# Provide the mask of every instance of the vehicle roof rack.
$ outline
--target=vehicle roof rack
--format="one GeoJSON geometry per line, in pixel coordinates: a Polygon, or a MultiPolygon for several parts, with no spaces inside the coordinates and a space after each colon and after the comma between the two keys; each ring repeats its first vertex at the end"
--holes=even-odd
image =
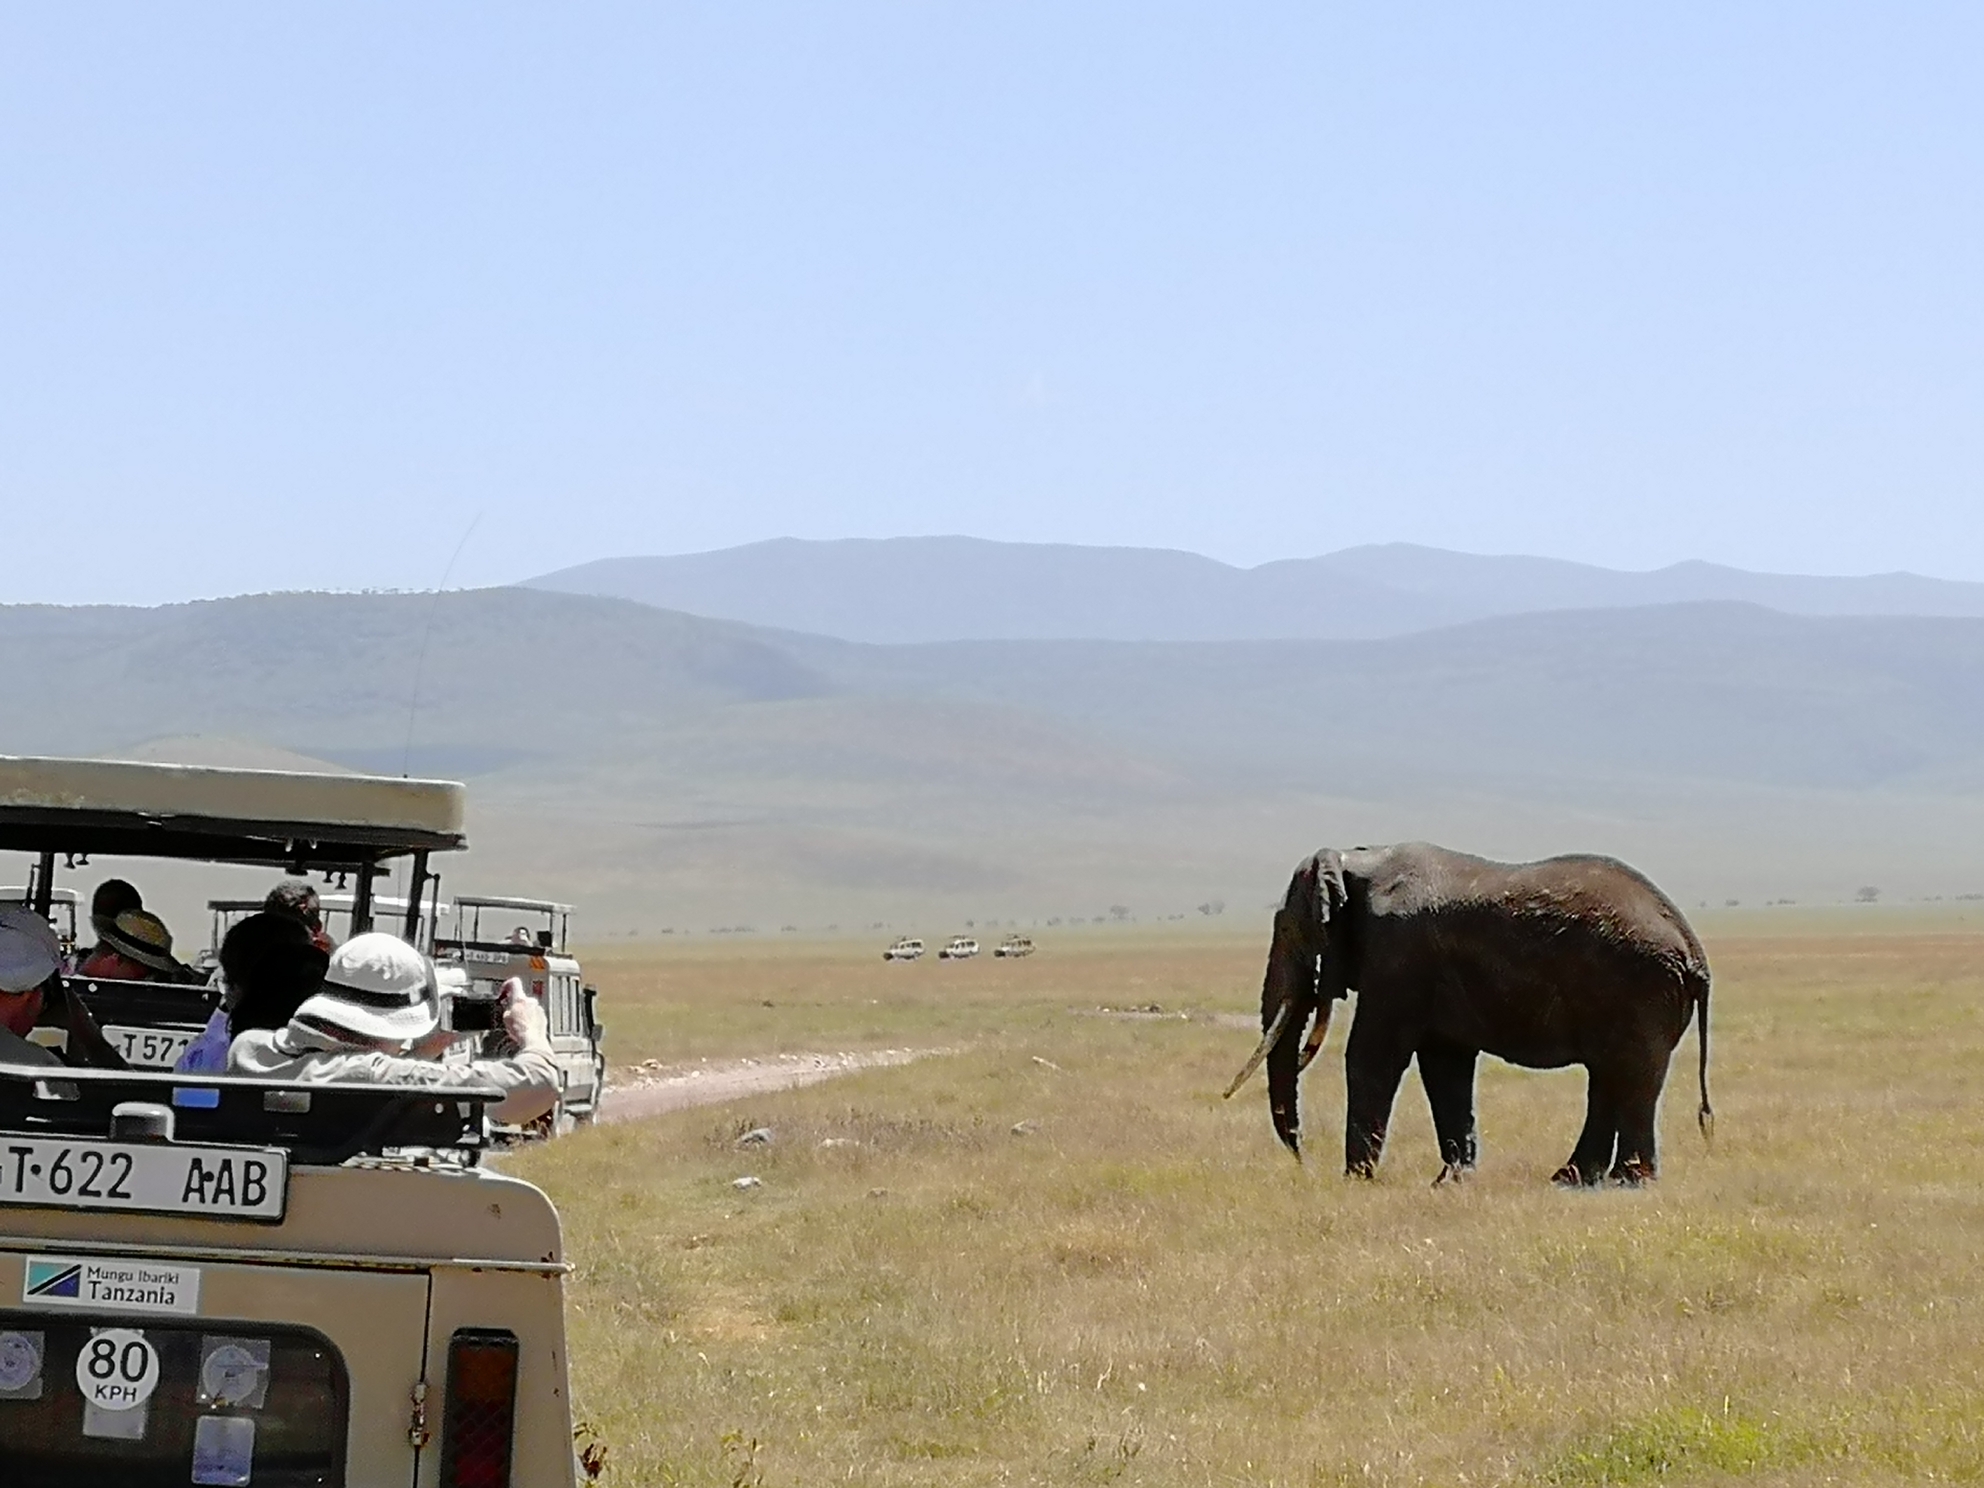
{"type": "Polygon", "coordinates": [[[358,1157],[405,1149],[455,1150],[473,1157],[486,1145],[486,1107],[502,1101],[504,1092],[489,1086],[435,1088],[350,1084],[301,1084],[230,1076],[153,1074],[46,1066],[0,1066],[0,1134],[108,1139],[114,1107],[127,1102],[146,1102],[173,1107],[175,1142],[281,1147],[299,1166],[334,1166],[358,1157]]]}

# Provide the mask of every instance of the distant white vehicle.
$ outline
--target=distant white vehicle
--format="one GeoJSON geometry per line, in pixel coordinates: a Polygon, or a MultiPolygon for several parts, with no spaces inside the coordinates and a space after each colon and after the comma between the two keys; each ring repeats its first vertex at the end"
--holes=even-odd
{"type": "Polygon", "coordinates": [[[1027,937],[1014,935],[1008,937],[995,948],[993,953],[996,958],[1016,958],[1031,955],[1034,950],[1033,942],[1027,937]]]}
{"type": "Polygon", "coordinates": [[[903,937],[898,939],[883,952],[883,960],[888,961],[912,961],[921,957],[924,953],[924,943],[919,939],[903,937]]]}
{"type": "Polygon", "coordinates": [[[939,953],[940,959],[954,960],[967,959],[977,956],[980,950],[979,943],[974,939],[962,936],[953,938],[939,953]]]}
{"type": "MultiPolygon", "coordinates": [[[[76,947],[79,896],[75,890],[63,888],[51,888],[47,917],[58,936],[64,956],[71,954],[76,947]]],[[[32,908],[34,893],[32,887],[0,887],[0,902],[20,904],[32,908]]]]}

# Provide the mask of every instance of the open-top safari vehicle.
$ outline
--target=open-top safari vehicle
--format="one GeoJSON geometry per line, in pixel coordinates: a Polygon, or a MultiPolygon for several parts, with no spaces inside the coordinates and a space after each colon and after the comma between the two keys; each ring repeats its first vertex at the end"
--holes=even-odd
{"type": "MultiPolygon", "coordinates": [[[[327,1488],[567,1488],[574,1480],[562,1310],[564,1264],[556,1212],[538,1189],[480,1168],[495,1091],[282,1083],[233,1077],[0,1065],[0,1483],[115,1488],[187,1483],[327,1488]]],[[[35,855],[34,896],[45,913],[58,856],[166,856],[355,874],[354,922],[369,927],[377,869],[396,854],[412,857],[411,900],[418,902],[430,852],[463,847],[461,787],[443,783],[0,758],[0,848],[35,855]]],[[[110,1016],[138,1015],[117,998],[134,993],[205,998],[202,988],[90,985],[70,977],[64,991],[110,1016]]]]}
{"type": "Polygon", "coordinates": [[[453,982],[450,998],[451,1027],[464,1032],[486,1031],[487,1040],[498,1041],[496,1010],[502,984],[514,976],[544,1006],[554,1057],[561,1074],[561,1100],[546,1122],[554,1128],[589,1123],[597,1116],[605,1088],[604,1029],[597,1016],[597,989],[585,984],[581,968],[568,943],[572,905],[526,897],[458,895],[453,901],[453,934],[436,938],[432,947],[439,971],[453,982]]]}

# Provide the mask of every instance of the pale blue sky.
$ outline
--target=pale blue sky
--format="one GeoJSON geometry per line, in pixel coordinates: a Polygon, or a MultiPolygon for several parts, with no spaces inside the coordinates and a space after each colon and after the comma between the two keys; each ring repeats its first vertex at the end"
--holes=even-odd
{"type": "Polygon", "coordinates": [[[0,599],[147,601],[278,587],[431,587],[478,513],[454,583],[498,582],[601,555],[709,548],[766,537],[922,533],[1183,547],[1246,563],[1392,539],[1648,567],[1687,557],[1821,573],[1900,568],[1984,580],[1984,7],[1955,4],[1460,5],[869,4],[365,4],[4,5],[0,23],[0,599]]]}

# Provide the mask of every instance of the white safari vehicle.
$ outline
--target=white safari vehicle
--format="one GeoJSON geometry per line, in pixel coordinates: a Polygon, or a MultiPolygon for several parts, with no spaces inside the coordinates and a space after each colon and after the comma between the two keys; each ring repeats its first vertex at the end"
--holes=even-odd
{"type": "MultiPolygon", "coordinates": [[[[561,1298],[565,1267],[556,1212],[537,1188],[480,1168],[493,1091],[282,1083],[221,1076],[0,1065],[0,1485],[123,1488],[201,1484],[288,1488],[570,1488],[575,1479],[561,1298]]],[[[372,879],[383,860],[411,855],[416,901],[430,851],[463,847],[461,787],[449,783],[0,758],[0,853],[25,852],[34,860],[33,899],[46,910],[58,857],[163,857],[253,863],[295,874],[329,869],[357,875],[355,921],[368,924],[372,879]]],[[[73,978],[65,986],[96,1008],[103,998],[73,978]]]]}
{"type": "MultiPolygon", "coordinates": [[[[79,897],[74,889],[55,888],[45,914],[56,932],[64,956],[73,954],[77,944],[78,909],[79,897]]],[[[0,903],[32,904],[35,889],[28,887],[0,887],[0,903]]]]}
{"type": "Polygon", "coordinates": [[[1034,946],[1030,938],[1018,935],[1009,935],[993,951],[995,958],[1020,958],[1033,954],[1034,946]]]}
{"type": "Polygon", "coordinates": [[[451,1028],[498,1041],[496,1005],[504,980],[515,976],[545,1008],[550,1039],[561,1076],[561,1100],[549,1123],[555,1127],[589,1123],[596,1117],[605,1086],[604,1028],[597,1018],[597,990],[585,984],[580,965],[568,946],[572,905],[522,897],[457,895],[453,902],[453,935],[436,937],[432,950],[450,993],[451,1028]]]}
{"type": "Polygon", "coordinates": [[[939,959],[960,960],[976,957],[980,952],[980,946],[976,939],[964,936],[958,936],[952,938],[939,952],[939,959]]]}
{"type": "Polygon", "coordinates": [[[882,954],[884,961],[912,961],[921,957],[924,953],[924,944],[921,939],[902,937],[892,943],[882,954]]]}

